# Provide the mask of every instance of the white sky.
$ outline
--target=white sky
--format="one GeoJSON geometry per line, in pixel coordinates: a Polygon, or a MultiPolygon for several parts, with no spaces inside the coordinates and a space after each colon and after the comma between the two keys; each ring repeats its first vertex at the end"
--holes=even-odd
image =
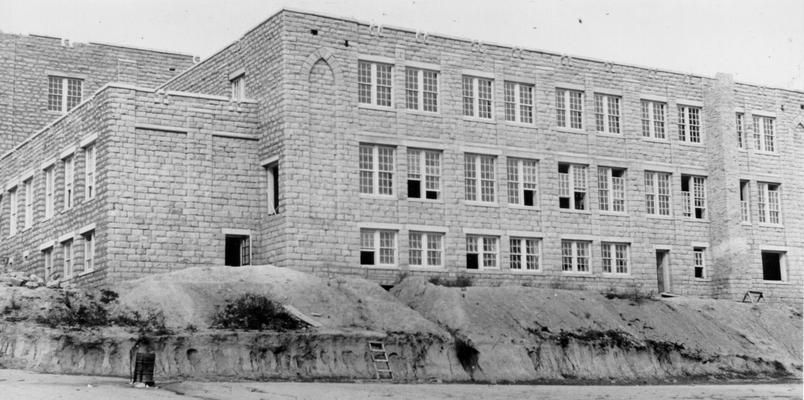
{"type": "Polygon", "coordinates": [[[0,0],[0,30],[5,32],[45,34],[83,42],[92,41],[178,51],[206,57],[238,38],[248,30],[284,6],[372,22],[560,53],[710,76],[718,72],[730,73],[739,81],[804,91],[804,0],[440,0],[71,0],[0,0]]]}

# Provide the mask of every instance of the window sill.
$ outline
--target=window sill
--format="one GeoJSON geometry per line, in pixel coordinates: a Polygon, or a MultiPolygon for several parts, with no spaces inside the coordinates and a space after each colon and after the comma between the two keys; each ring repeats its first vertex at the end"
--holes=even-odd
{"type": "Polygon", "coordinates": [[[492,207],[496,208],[499,207],[499,204],[495,202],[491,202],[473,201],[465,200],[463,201],[464,205],[473,206],[488,207],[492,207]]]}
{"type": "Polygon", "coordinates": [[[593,276],[591,272],[592,271],[577,272],[579,271],[561,271],[562,276],[563,275],[572,276],[593,276]]]}
{"type": "Polygon", "coordinates": [[[787,286],[792,285],[792,283],[788,281],[783,281],[767,280],[763,280],[765,279],[761,280],[762,284],[778,285],[783,286],[787,286]]]}
{"type": "Polygon", "coordinates": [[[504,271],[515,274],[524,275],[539,275],[544,273],[545,272],[541,269],[510,269],[510,268],[504,271]]]}
{"type": "Polygon", "coordinates": [[[492,118],[484,118],[467,116],[463,116],[460,118],[464,121],[471,122],[477,122],[491,124],[495,124],[498,122],[492,118]]]}
{"type": "Polygon", "coordinates": [[[608,211],[603,210],[599,211],[599,215],[605,216],[626,217],[630,217],[630,213],[629,215],[628,212],[622,212],[608,211]]]}
{"type": "Polygon", "coordinates": [[[435,266],[428,266],[414,265],[410,265],[409,264],[408,269],[414,271],[441,271],[445,270],[443,265],[435,266]]]}
{"type": "Polygon", "coordinates": [[[408,109],[404,109],[404,114],[423,116],[438,118],[442,118],[444,116],[439,112],[437,111],[433,112],[420,110],[408,109]]]}
{"type": "Polygon", "coordinates": [[[537,127],[534,122],[530,123],[521,122],[504,120],[503,122],[505,125],[519,127],[536,129],[537,127]]]}
{"type": "Polygon", "coordinates": [[[784,229],[784,225],[782,224],[778,224],[762,223],[758,223],[758,226],[761,227],[769,228],[784,229]]]}
{"type": "Polygon", "coordinates": [[[360,198],[363,199],[387,200],[397,200],[397,197],[393,195],[385,195],[365,194],[360,194],[360,198]]]}
{"type": "Polygon", "coordinates": [[[705,145],[702,143],[697,143],[685,141],[678,140],[679,145],[701,148],[701,149],[705,148],[705,145]]]}
{"type": "Polygon", "coordinates": [[[750,222],[741,222],[740,225],[745,226],[752,226],[752,223],[750,222]]]}
{"type": "Polygon", "coordinates": [[[79,277],[80,277],[88,275],[98,271],[99,270],[93,269],[91,270],[83,271],[76,276],[79,277]]]}
{"type": "Polygon", "coordinates": [[[571,133],[580,134],[588,134],[588,132],[582,128],[571,128],[554,126],[552,130],[559,132],[571,133]]]}
{"type": "Polygon", "coordinates": [[[587,215],[591,215],[591,211],[589,210],[585,210],[569,209],[559,208],[559,212],[566,213],[576,214],[587,215]]]}
{"type": "Polygon", "coordinates": [[[512,204],[508,203],[508,208],[521,210],[534,211],[541,211],[541,209],[537,206],[527,206],[519,204],[512,204]]]}
{"type": "Polygon", "coordinates": [[[754,150],[754,152],[753,153],[757,155],[761,155],[773,157],[778,157],[781,155],[777,152],[773,152],[758,150],[754,150]]]}
{"type": "Polygon", "coordinates": [[[688,217],[683,217],[683,220],[687,222],[699,223],[703,223],[707,224],[711,222],[710,221],[709,219],[699,219],[688,217]]]}
{"type": "Polygon", "coordinates": [[[399,269],[398,265],[362,265],[361,263],[360,268],[373,269],[391,270],[395,270],[399,269]]]}
{"type": "Polygon", "coordinates": [[[89,202],[95,199],[96,197],[97,196],[92,196],[94,197],[86,198],[82,201],[84,202],[82,203],[85,203],[89,202]]]}
{"type": "Polygon", "coordinates": [[[443,197],[438,199],[415,198],[414,198],[407,197],[406,200],[419,203],[424,203],[443,204],[444,202],[443,197]]]}
{"type": "Polygon", "coordinates": [[[470,269],[464,268],[464,271],[471,274],[493,273],[498,274],[503,273],[506,271],[502,271],[499,267],[486,267],[484,268],[482,267],[478,269],[470,269]]]}
{"type": "Polygon", "coordinates": [[[701,278],[697,278],[693,277],[693,281],[696,282],[712,282],[712,278],[710,277],[701,278]]]}
{"type": "Polygon", "coordinates": [[[651,137],[646,137],[644,136],[642,137],[643,141],[644,141],[656,143],[667,144],[669,145],[670,143],[671,142],[667,139],[662,139],[651,137]]]}
{"type": "Polygon", "coordinates": [[[380,106],[371,104],[359,103],[358,105],[358,109],[362,109],[379,111],[392,112],[396,112],[398,111],[391,106],[380,106]]]}
{"type": "Polygon", "coordinates": [[[630,273],[609,273],[603,272],[602,271],[601,276],[605,278],[617,278],[619,279],[632,278],[632,277],[630,273]]]}
{"type": "Polygon", "coordinates": [[[599,136],[605,137],[618,138],[625,139],[625,135],[624,135],[620,133],[600,132],[597,132],[595,133],[599,136]]]}
{"type": "Polygon", "coordinates": [[[673,220],[675,216],[671,215],[667,215],[667,216],[662,215],[646,214],[646,218],[650,219],[663,220],[673,220]]]}

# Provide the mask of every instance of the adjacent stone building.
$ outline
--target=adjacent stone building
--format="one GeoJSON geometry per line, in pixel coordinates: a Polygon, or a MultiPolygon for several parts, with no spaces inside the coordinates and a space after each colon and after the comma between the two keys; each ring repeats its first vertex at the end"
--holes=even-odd
{"type": "Polygon", "coordinates": [[[1,251],[13,268],[95,284],[196,265],[272,264],[326,274],[356,274],[390,285],[404,274],[468,275],[481,284],[518,283],[549,286],[651,290],[723,298],[740,298],[748,290],[762,291],[767,299],[800,303],[804,278],[804,92],[735,83],[727,74],[711,78],[516,48],[284,9],[217,53],[157,86],[151,81],[108,84],[57,121],[26,138],[0,159],[0,169],[5,185],[0,216],[1,251]]]}

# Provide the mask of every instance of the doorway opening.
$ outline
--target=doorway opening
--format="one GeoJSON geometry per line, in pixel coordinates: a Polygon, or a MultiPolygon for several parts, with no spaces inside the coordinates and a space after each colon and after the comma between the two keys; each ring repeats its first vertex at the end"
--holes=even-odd
{"type": "Polygon", "coordinates": [[[226,235],[225,240],[225,266],[241,266],[250,265],[251,255],[250,237],[245,235],[226,235]]]}
{"type": "Polygon", "coordinates": [[[672,287],[671,283],[670,274],[669,250],[656,250],[657,281],[659,293],[668,293],[672,291],[672,287]]]}

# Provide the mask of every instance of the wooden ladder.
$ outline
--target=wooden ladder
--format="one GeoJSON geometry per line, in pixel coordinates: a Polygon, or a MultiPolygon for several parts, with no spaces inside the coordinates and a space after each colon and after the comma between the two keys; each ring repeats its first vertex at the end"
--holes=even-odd
{"type": "Polygon", "coordinates": [[[393,374],[384,344],[383,342],[373,341],[369,341],[368,344],[376,375],[376,379],[393,379],[393,374]]]}

